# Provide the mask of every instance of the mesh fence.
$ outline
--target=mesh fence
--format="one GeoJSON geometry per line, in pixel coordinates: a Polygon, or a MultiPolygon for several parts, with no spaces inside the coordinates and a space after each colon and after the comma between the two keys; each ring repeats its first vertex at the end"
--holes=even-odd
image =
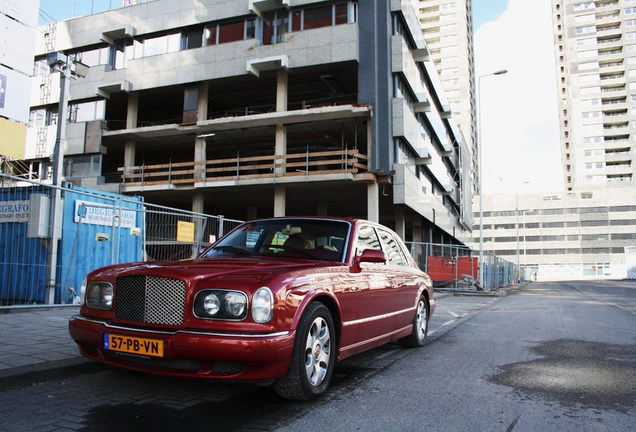
{"type": "Polygon", "coordinates": [[[242,222],[235,220],[146,203],[141,199],[70,186],[58,187],[0,174],[0,306],[28,304],[67,304],[77,302],[81,283],[87,273],[97,268],[109,265],[130,262],[192,258],[216,239],[242,222]]]}

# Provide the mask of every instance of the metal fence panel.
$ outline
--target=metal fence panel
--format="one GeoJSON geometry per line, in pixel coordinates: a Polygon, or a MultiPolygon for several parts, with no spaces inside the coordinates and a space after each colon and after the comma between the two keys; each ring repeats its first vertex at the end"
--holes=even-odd
{"type": "Polygon", "coordinates": [[[141,197],[131,197],[67,185],[62,188],[0,174],[0,307],[19,304],[69,304],[79,301],[79,289],[86,274],[94,269],[112,264],[151,260],[169,260],[195,257],[200,250],[242,222],[230,219],[145,203],[141,197]],[[51,198],[56,190],[60,190],[63,200],[60,238],[58,244],[54,283],[48,280],[51,252],[49,206],[51,198]]]}
{"type": "Polygon", "coordinates": [[[426,272],[432,280],[435,288],[441,289],[468,290],[472,291],[481,290],[487,291],[512,284],[517,274],[517,266],[512,263],[488,253],[484,255],[484,286],[479,288],[479,261],[478,252],[467,247],[458,245],[412,242],[407,243],[412,255],[422,270],[426,272]]]}

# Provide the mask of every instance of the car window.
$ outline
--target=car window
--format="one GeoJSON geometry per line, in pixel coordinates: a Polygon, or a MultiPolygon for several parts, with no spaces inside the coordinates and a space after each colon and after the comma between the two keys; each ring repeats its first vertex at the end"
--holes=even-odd
{"type": "Polygon", "coordinates": [[[388,264],[402,266],[406,265],[406,261],[402,250],[398,242],[393,235],[393,234],[385,230],[379,229],[379,233],[381,241],[388,259],[388,264]]]}
{"type": "Polygon", "coordinates": [[[357,256],[361,255],[363,251],[367,249],[382,250],[382,245],[381,247],[380,241],[374,228],[368,225],[364,225],[360,227],[358,232],[357,245],[357,256]]]}
{"type": "Polygon", "coordinates": [[[344,256],[350,226],[347,222],[306,219],[281,219],[277,220],[266,220],[247,223],[241,226],[215,244],[206,252],[205,256],[211,257],[217,254],[272,255],[294,255],[308,258],[332,261],[341,261],[344,256]]]}

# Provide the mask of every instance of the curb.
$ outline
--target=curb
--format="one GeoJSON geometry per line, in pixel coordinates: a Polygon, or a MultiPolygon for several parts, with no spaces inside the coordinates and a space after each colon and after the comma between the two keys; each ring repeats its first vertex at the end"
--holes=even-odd
{"type": "Polygon", "coordinates": [[[63,379],[84,374],[95,373],[101,370],[104,370],[104,366],[96,362],[80,357],[66,359],[24,366],[0,370],[0,391],[22,387],[42,382],[63,379]]]}

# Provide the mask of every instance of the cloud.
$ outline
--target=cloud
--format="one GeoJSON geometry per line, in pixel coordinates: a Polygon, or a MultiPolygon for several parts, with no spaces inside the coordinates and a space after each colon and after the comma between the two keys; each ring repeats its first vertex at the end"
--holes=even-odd
{"type": "Polygon", "coordinates": [[[520,192],[563,191],[563,171],[561,163],[561,156],[554,46],[550,0],[510,0],[506,11],[496,20],[482,25],[475,35],[475,56],[477,80],[481,82],[481,123],[483,178],[483,188],[485,194],[515,192],[518,184],[520,192]],[[509,70],[506,75],[483,76],[501,69],[509,70]]]}

